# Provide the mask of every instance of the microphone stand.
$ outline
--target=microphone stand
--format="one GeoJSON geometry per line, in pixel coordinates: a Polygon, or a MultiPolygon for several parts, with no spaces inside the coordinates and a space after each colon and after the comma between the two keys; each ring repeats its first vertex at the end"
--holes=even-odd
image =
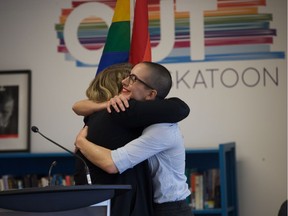
{"type": "Polygon", "coordinates": [[[43,137],[54,144],[63,149],[75,157],[77,157],[79,159],[83,162],[85,166],[85,170],[86,174],[87,182],[89,185],[93,185],[92,184],[89,168],[86,163],[84,159],[78,155],[69,150],[63,146],[59,144],[47,137],[39,131],[39,130],[36,126],[32,126],[31,129],[34,133],[38,133],[43,137]]]}
{"type": "Polygon", "coordinates": [[[51,174],[53,167],[57,165],[57,162],[55,161],[54,160],[50,166],[48,174],[48,186],[49,186],[53,185],[51,183],[51,174]]]}

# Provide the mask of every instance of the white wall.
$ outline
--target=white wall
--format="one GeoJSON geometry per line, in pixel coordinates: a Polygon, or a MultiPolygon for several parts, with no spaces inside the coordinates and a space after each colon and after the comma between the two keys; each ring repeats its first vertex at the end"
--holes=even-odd
{"type": "MultiPolygon", "coordinates": [[[[172,64],[166,65],[172,72],[174,84],[170,96],[179,96],[188,103],[191,109],[191,113],[189,117],[180,123],[185,139],[186,148],[215,147],[220,143],[235,141],[237,145],[238,184],[239,200],[239,216],[251,216],[258,215],[265,216],[276,215],[280,205],[287,196],[287,147],[286,143],[287,135],[287,72],[286,59],[274,59],[270,60],[262,60],[172,64]],[[234,68],[240,76],[249,67],[255,68],[261,72],[259,84],[254,87],[247,87],[240,81],[234,88],[228,88],[221,84],[220,74],[228,68],[234,68]],[[277,69],[279,81],[278,86],[267,78],[267,85],[264,85],[263,68],[268,69],[274,76],[277,69]],[[203,74],[207,88],[200,84],[193,88],[196,74],[200,69],[203,74]],[[190,87],[181,82],[176,86],[176,70],[181,75],[189,70],[189,74],[185,79],[190,87]],[[211,74],[206,70],[218,68],[214,78],[214,86],[212,87],[211,74]]],[[[56,51],[58,43],[54,26],[58,21],[62,9],[71,7],[71,0],[52,1],[38,0],[12,0],[0,2],[0,70],[32,69],[32,125],[37,125],[43,133],[72,150],[75,136],[82,126],[82,118],[75,115],[71,109],[72,104],[85,96],[84,92],[95,73],[96,67],[82,68],[75,66],[75,62],[65,60],[64,55],[56,51]]],[[[260,9],[273,14],[272,28],[277,28],[277,35],[274,39],[272,50],[286,52],[287,27],[287,19],[285,19],[287,12],[285,0],[267,0],[267,6],[260,9]]],[[[53,146],[38,135],[31,134],[31,146],[32,152],[59,152],[59,148],[53,146]]],[[[226,73],[231,76],[225,77],[225,82],[230,83],[234,81],[233,73],[226,73]]],[[[253,72],[246,80],[252,82],[257,78],[253,72]]]]}

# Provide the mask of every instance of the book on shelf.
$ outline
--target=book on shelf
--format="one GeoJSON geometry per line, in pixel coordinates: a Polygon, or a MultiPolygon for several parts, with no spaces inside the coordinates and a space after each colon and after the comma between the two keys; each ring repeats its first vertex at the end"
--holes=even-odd
{"type": "Polygon", "coordinates": [[[22,184],[16,179],[11,175],[4,175],[2,176],[3,186],[3,190],[10,189],[18,188],[18,186],[22,186],[22,184]]]}
{"type": "Polygon", "coordinates": [[[0,191],[3,191],[4,189],[4,185],[3,178],[0,178],[0,191]]]}
{"type": "Polygon", "coordinates": [[[210,169],[202,171],[199,171],[194,169],[189,173],[189,177],[190,181],[189,183],[191,192],[190,202],[192,209],[199,210],[208,209],[219,208],[220,206],[220,184],[219,169],[210,169]]]}
{"type": "MultiPolygon", "coordinates": [[[[48,176],[32,174],[29,174],[22,176],[4,175],[0,177],[0,191],[12,189],[18,189],[36,187],[45,187],[49,185],[49,181],[48,176]]],[[[55,174],[51,176],[51,180],[50,181],[52,185],[57,185],[70,186],[75,184],[74,181],[74,177],[70,175],[55,174]]]]}

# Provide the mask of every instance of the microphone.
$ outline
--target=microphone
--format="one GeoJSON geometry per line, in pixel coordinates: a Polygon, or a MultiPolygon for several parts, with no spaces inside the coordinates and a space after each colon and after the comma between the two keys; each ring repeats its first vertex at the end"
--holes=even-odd
{"type": "Polygon", "coordinates": [[[55,161],[54,160],[50,166],[48,174],[48,186],[51,186],[51,174],[53,167],[57,165],[57,162],[55,161]]]}
{"type": "Polygon", "coordinates": [[[34,126],[32,126],[31,129],[34,133],[38,133],[43,137],[54,144],[63,149],[67,152],[74,156],[75,157],[81,160],[84,164],[86,173],[87,182],[90,186],[92,184],[91,179],[89,168],[86,163],[84,159],[78,155],[73,152],[69,150],[63,146],[57,143],[44,135],[39,131],[38,127],[34,126]]]}

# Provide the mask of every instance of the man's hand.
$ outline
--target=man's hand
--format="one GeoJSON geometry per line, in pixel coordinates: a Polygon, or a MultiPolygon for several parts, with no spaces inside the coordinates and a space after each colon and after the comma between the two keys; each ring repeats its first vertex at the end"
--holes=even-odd
{"type": "Polygon", "coordinates": [[[82,100],[75,102],[73,106],[72,105],[72,109],[77,115],[86,116],[93,114],[95,112],[106,109],[107,105],[107,102],[102,102],[100,103],[92,101],[88,99],[83,99],[85,100],[82,100]]]}
{"type": "Polygon", "coordinates": [[[113,161],[111,154],[111,150],[97,145],[98,144],[90,142],[86,139],[88,132],[88,126],[85,126],[79,133],[76,138],[75,145],[87,159],[95,165],[107,172],[107,173],[112,174],[118,173],[118,170],[113,161]]]}
{"type": "Polygon", "coordinates": [[[107,102],[107,110],[110,114],[111,112],[111,107],[113,107],[116,112],[125,111],[129,106],[128,100],[130,99],[130,94],[129,96],[125,95],[125,96],[122,94],[119,95],[114,97],[110,99],[111,100],[107,102]]]}
{"type": "Polygon", "coordinates": [[[85,126],[85,127],[81,129],[81,130],[78,134],[76,138],[76,139],[75,143],[76,149],[80,149],[80,151],[83,143],[84,140],[85,142],[88,132],[88,126],[85,126]]]}

